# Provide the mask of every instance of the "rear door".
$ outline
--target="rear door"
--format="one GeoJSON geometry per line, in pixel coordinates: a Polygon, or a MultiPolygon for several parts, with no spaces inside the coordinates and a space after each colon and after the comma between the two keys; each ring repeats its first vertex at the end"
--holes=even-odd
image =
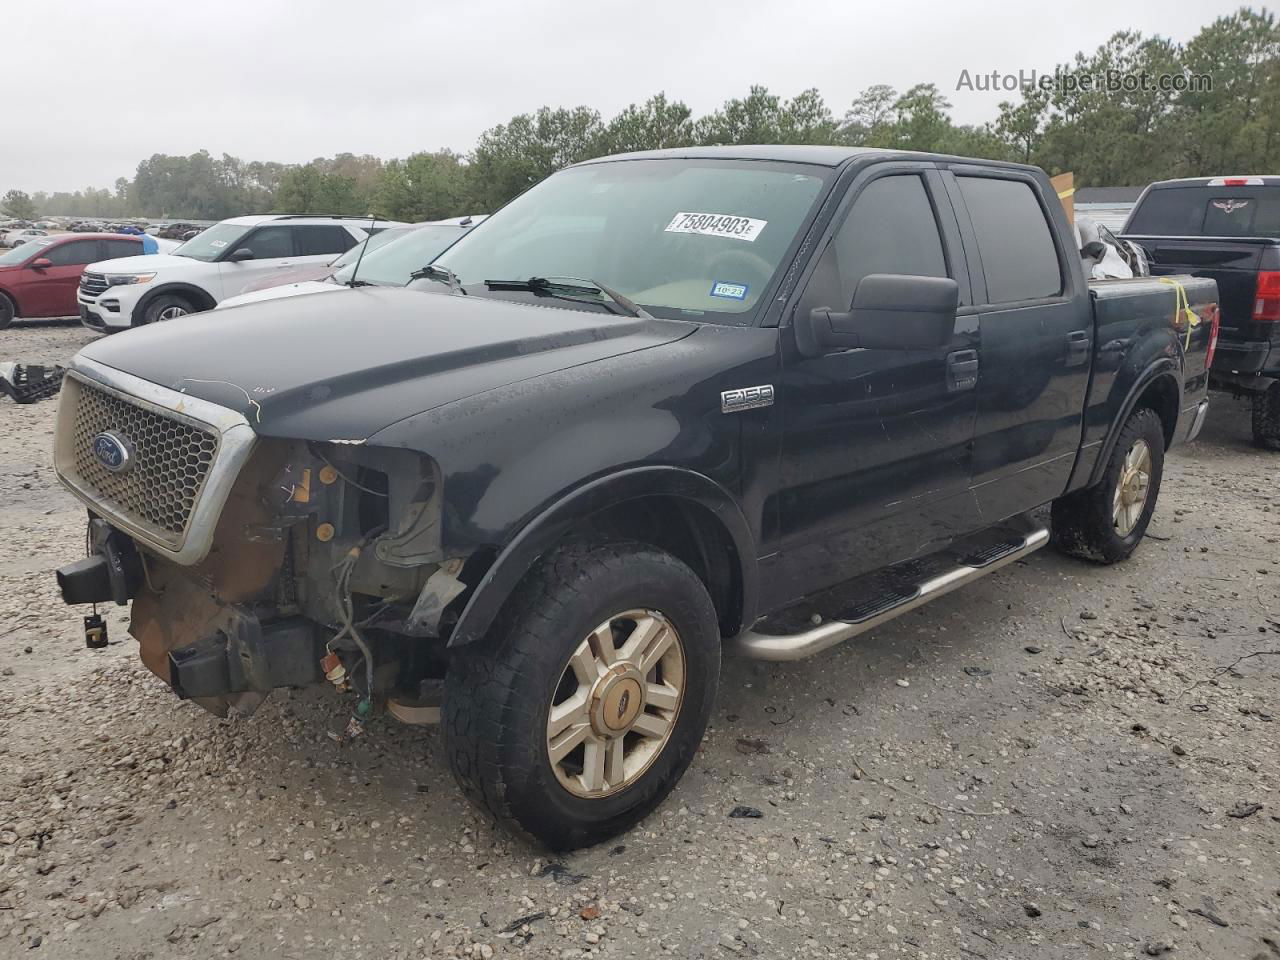
{"type": "Polygon", "coordinates": [[[338,225],[316,225],[297,225],[293,227],[295,239],[295,254],[298,261],[307,264],[327,264],[354,246],[358,241],[345,227],[338,225]]]}
{"type": "Polygon", "coordinates": [[[956,205],[969,256],[971,282],[979,309],[979,378],[971,480],[978,508],[988,523],[1003,519],[1054,499],[1065,489],[1079,449],[1094,340],[1092,311],[1081,271],[1070,262],[1063,241],[1069,230],[1065,214],[1046,180],[1023,171],[955,165],[944,176],[956,205]]]}
{"type": "Polygon", "coordinates": [[[936,548],[977,526],[968,487],[975,400],[972,379],[961,375],[976,354],[976,318],[972,315],[967,268],[954,214],[934,164],[921,162],[876,164],[855,178],[802,290],[794,314],[820,307],[849,310],[859,280],[874,273],[953,277],[962,288],[953,342],[933,350],[846,350],[808,358],[797,350],[792,326],[781,330],[783,370],[779,399],[785,407],[779,505],[784,562],[777,564],[778,582],[762,585],[771,600],[788,600],[877,568],[936,548]]]}
{"type": "Polygon", "coordinates": [[[122,237],[109,238],[102,241],[104,249],[102,259],[106,260],[137,256],[142,255],[143,251],[141,240],[122,237]]]}

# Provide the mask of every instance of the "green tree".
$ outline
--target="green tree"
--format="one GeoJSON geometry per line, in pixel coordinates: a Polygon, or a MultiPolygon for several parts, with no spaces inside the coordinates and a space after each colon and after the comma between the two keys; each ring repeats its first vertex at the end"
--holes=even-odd
{"type": "Polygon", "coordinates": [[[995,124],[995,132],[1009,147],[1018,161],[1029,164],[1041,142],[1049,101],[1049,93],[1036,87],[1024,91],[1023,101],[1016,104],[1007,100],[999,104],[999,114],[995,124]]]}
{"type": "Polygon", "coordinates": [[[695,142],[703,144],[833,143],[837,141],[837,125],[817,89],[806,90],[790,101],[784,101],[761,86],[752,86],[747,97],[728,101],[718,110],[698,120],[694,125],[695,142]]]}
{"type": "Polygon", "coordinates": [[[477,212],[471,193],[472,184],[468,166],[462,157],[449,150],[433,153],[415,153],[404,159],[390,161],[382,169],[375,194],[374,208],[383,216],[411,222],[442,219],[477,212]]]}
{"type": "Polygon", "coordinates": [[[903,149],[926,151],[943,151],[952,131],[952,126],[948,112],[952,106],[932,82],[914,85],[893,103],[893,120],[888,131],[890,145],[903,149]]]}
{"type": "Polygon", "coordinates": [[[534,114],[523,114],[482,133],[471,157],[474,197],[484,209],[492,210],[562,167],[601,154],[605,129],[598,111],[583,106],[571,109],[543,107],[534,114]]]}
{"type": "Polygon", "coordinates": [[[891,137],[890,130],[894,117],[893,108],[898,99],[898,93],[892,86],[885,84],[875,84],[865,89],[853,100],[840,125],[838,133],[841,140],[851,145],[868,146],[886,146],[891,137]]]}
{"type": "Polygon", "coordinates": [[[601,147],[606,154],[686,146],[693,142],[694,136],[691,110],[681,101],[667,101],[665,93],[659,93],[641,105],[631,104],[608,123],[603,133],[601,147]]]}
{"type": "Polygon", "coordinates": [[[0,202],[0,206],[11,218],[30,220],[36,216],[36,208],[29,195],[23,191],[14,189],[8,191],[0,202]]]}
{"type": "Polygon", "coordinates": [[[1235,14],[1215,20],[1187,44],[1182,58],[1187,77],[1211,77],[1211,89],[1189,90],[1179,98],[1169,126],[1178,133],[1165,148],[1181,157],[1180,172],[1245,173],[1274,170],[1280,160],[1280,30],[1272,13],[1243,8],[1235,14]]]}
{"type": "MultiPolygon", "coordinates": [[[[1104,81],[1087,87],[1082,84],[1061,84],[1050,97],[1050,115],[1032,159],[1052,173],[1074,171],[1079,184],[1138,185],[1165,175],[1177,165],[1176,131],[1170,123],[1177,92],[1151,84],[1152,89],[1143,89],[1141,83],[1113,88],[1104,81]]],[[[1133,31],[1117,32],[1091,55],[1077,54],[1073,63],[1058,70],[1077,77],[1116,78],[1180,74],[1182,69],[1180,48],[1165,38],[1146,38],[1133,31]]]]}

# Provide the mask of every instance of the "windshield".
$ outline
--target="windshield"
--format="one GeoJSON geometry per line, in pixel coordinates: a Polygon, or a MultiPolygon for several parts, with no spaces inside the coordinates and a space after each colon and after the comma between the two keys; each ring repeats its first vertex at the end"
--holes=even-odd
{"type": "Polygon", "coordinates": [[[483,281],[567,277],[599,280],[659,316],[739,322],[754,309],[823,188],[829,171],[813,166],[763,162],[657,159],[607,162],[570,168],[554,175],[502,208],[442,256],[439,263],[454,271],[471,294],[528,298],[530,294],[486,292],[483,281]]]}
{"type": "MultiPolygon", "coordinates": [[[[409,282],[411,273],[427,265],[468,231],[458,226],[446,225],[426,225],[407,229],[399,237],[377,249],[370,248],[361,262],[356,279],[378,285],[403,286],[409,282]]],[[[354,271],[354,257],[351,265],[335,274],[333,280],[348,284],[354,271]]],[[[376,240],[393,230],[387,230],[371,239],[376,240]]]]}
{"type": "Polygon", "coordinates": [[[251,227],[240,224],[220,223],[205,230],[173,251],[174,255],[182,256],[207,262],[212,262],[224,254],[230,248],[234,249],[234,245],[250,231],[251,227]]]}
{"type": "MultiPolygon", "coordinates": [[[[383,229],[378,231],[345,252],[331,263],[332,268],[339,269],[354,264],[361,258],[362,252],[366,256],[390,242],[412,231],[414,227],[396,227],[383,229]]],[[[361,269],[363,271],[363,263],[361,269]]]]}
{"type": "Polygon", "coordinates": [[[1188,186],[1184,187],[1152,189],[1135,211],[1126,229],[1129,234],[1155,236],[1192,236],[1274,238],[1280,237],[1280,187],[1223,188],[1219,187],[1188,186]]]}
{"type": "Polygon", "coordinates": [[[21,264],[25,262],[30,258],[43,255],[38,252],[40,248],[48,246],[53,243],[53,239],[40,238],[22,244],[7,251],[0,258],[0,266],[5,266],[21,264]]]}

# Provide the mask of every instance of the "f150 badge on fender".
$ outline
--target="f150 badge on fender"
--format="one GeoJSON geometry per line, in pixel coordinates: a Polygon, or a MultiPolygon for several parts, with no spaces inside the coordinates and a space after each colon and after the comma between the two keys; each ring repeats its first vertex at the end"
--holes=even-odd
{"type": "Polygon", "coordinates": [[[724,391],[721,392],[722,413],[732,413],[757,408],[771,406],[774,401],[774,387],[770,384],[760,385],[724,391]]]}

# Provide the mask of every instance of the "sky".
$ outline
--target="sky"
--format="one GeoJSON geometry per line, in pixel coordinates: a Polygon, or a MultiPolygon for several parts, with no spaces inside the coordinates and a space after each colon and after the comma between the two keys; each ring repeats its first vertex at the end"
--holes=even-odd
{"type": "Polygon", "coordinates": [[[952,102],[957,123],[992,120],[1005,94],[956,89],[962,73],[1048,71],[1124,28],[1186,41],[1204,25],[1241,5],[1217,0],[1136,0],[1099,6],[1018,2],[963,4],[948,0],[913,0],[909,3],[802,0],[477,0],[448,4],[424,0],[179,0],[152,2],[61,0],[51,3],[5,0],[0,5],[0,67],[5,83],[0,111],[0,192],[107,187],[153,153],[188,154],[201,149],[252,159],[300,162],[344,152],[391,157],[444,148],[466,153],[483,130],[541,106],[592,106],[607,117],[662,90],[701,116],[758,83],[785,97],[816,86],[838,117],[865,87],[882,82],[904,90],[917,82],[935,82],[952,102]]]}

